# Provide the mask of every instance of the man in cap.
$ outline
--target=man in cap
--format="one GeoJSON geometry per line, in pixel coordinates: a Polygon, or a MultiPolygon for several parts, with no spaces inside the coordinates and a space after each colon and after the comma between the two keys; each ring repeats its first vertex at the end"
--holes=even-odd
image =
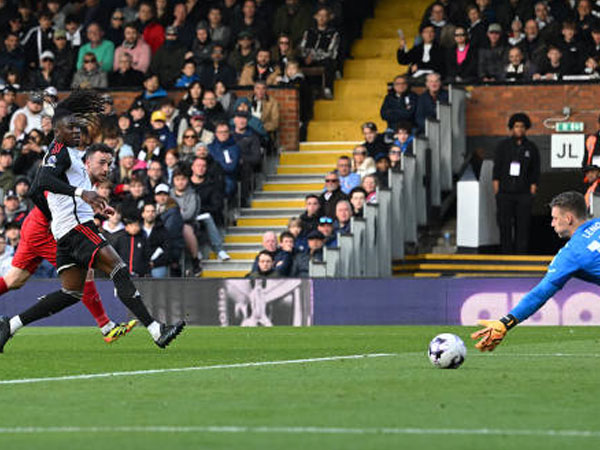
{"type": "Polygon", "coordinates": [[[21,204],[19,197],[15,190],[11,189],[5,192],[4,199],[4,210],[6,217],[7,222],[13,222],[17,223],[21,226],[27,214],[27,208],[21,204]]]}
{"type": "Polygon", "coordinates": [[[43,89],[52,86],[59,86],[62,88],[66,88],[66,87],[60,73],[55,70],[55,57],[52,51],[46,50],[41,54],[40,59],[39,68],[31,72],[28,83],[27,84],[30,89],[43,89]]]}
{"type": "Polygon", "coordinates": [[[227,61],[229,65],[235,69],[236,73],[240,74],[245,65],[252,64],[256,56],[257,50],[256,52],[255,43],[252,33],[249,31],[241,31],[237,37],[237,44],[230,54],[227,61]]]}
{"type": "Polygon", "coordinates": [[[31,93],[26,105],[16,111],[13,115],[11,120],[10,129],[13,130],[16,116],[22,113],[26,116],[27,120],[25,131],[27,133],[34,129],[41,129],[42,127],[41,121],[42,117],[43,101],[43,97],[38,93],[31,93]]]}
{"type": "Polygon", "coordinates": [[[319,262],[323,261],[323,248],[326,238],[320,231],[314,230],[307,235],[308,251],[304,252],[300,252],[295,255],[290,275],[292,277],[309,278],[309,267],[311,258],[314,261],[319,262]]]}
{"type": "Polygon", "coordinates": [[[75,67],[76,53],[71,44],[67,40],[66,30],[62,29],[58,29],[54,31],[53,38],[53,44],[52,51],[55,58],[54,63],[56,72],[61,74],[62,83],[69,87],[75,67]]]}
{"type": "Polygon", "coordinates": [[[152,59],[150,67],[151,72],[158,75],[161,85],[167,88],[171,88],[174,84],[179,74],[185,60],[185,55],[187,51],[186,47],[178,40],[177,27],[169,26],[166,30],[165,40],[152,59]]]}

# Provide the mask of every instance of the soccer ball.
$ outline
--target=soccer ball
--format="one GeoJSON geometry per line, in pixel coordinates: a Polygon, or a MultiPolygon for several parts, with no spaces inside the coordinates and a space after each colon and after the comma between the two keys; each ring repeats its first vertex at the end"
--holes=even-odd
{"type": "Polygon", "coordinates": [[[429,358],[432,364],[436,367],[444,369],[455,369],[461,366],[465,360],[466,352],[466,348],[464,343],[461,338],[453,334],[448,333],[444,333],[436,336],[429,344],[428,353],[429,358]]]}

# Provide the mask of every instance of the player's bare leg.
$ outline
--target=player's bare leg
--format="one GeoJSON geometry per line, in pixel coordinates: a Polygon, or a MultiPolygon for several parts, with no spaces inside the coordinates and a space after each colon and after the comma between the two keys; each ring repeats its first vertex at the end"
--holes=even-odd
{"type": "Polygon", "coordinates": [[[156,344],[163,349],[183,330],[185,323],[180,321],[174,325],[169,325],[161,324],[153,319],[146,307],[143,303],[139,292],[131,280],[127,267],[123,262],[121,258],[111,246],[107,245],[100,248],[97,253],[93,263],[93,267],[102,271],[109,275],[113,282],[119,298],[125,305],[142,323],[148,330],[156,344]]]}

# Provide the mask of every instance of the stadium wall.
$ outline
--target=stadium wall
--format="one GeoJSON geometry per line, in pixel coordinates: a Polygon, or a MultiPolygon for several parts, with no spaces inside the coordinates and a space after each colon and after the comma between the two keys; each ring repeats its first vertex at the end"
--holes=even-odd
{"type": "MultiPolygon", "coordinates": [[[[287,88],[279,88],[269,87],[268,94],[277,100],[280,107],[280,130],[279,134],[280,144],[285,150],[292,151],[298,150],[299,146],[299,93],[297,89],[287,88]]],[[[113,96],[115,111],[121,113],[126,112],[136,97],[140,95],[140,91],[113,91],[109,93],[113,96]]],[[[243,96],[250,97],[253,90],[244,88],[235,88],[231,89],[239,97],[243,96]]],[[[185,91],[170,91],[168,95],[177,102],[183,97],[185,91]]],[[[17,97],[17,103],[22,106],[26,103],[28,97],[26,93],[20,93],[17,97]]],[[[67,96],[69,92],[60,92],[59,99],[67,96]]]]}
{"type": "MultiPolygon", "coordinates": [[[[282,325],[297,326],[320,325],[474,325],[478,320],[502,316],[534,286],[538,280],[525,278],[507,279],[463,279],[442,278],[436,279],[323,279],[316,280],[278,279],[252,281],[244,279],[226,280],[216,279],[162,280],[142,279],[136,283],[152,313],[160,320],[167,321],[182,319],[193,325],[231,326],[282,325]]],[[[539,325],[600,326],[600,287],[573,279],[525,324],[534,326],[539,325]]],[[[20,290],[6,294],[0,302],[0,314],[11,316],[28,307],[40,296],[59,288],[59,281],[33,280],[20,290]]],[[[48,326],[94,326],[94,321],[82,305],[78,304],[37,324],[48,326]]],[[[114,321],[124,321],[128,313],[115,297],[112,282],[100,280],[97,284],[108,314],[114,321]]]]}

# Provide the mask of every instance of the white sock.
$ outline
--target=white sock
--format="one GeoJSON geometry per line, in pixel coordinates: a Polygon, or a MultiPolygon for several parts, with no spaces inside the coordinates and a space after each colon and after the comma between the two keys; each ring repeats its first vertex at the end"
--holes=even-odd
{"type": "Polygon", "coordinates": [[[109,321],[108,323],[101,327],[101,331],[104,336],[106,336],[112,329],[116,327],[116,325],[113,321],[109,321]]]}
{"type": "Polygon", "coordinates": [[[202,260],[203,258],[203,256],[201,251],[198,251],[197,256],[198,260],[202,260]]]}
{"type": "Polygon", "coordinates": [[[147,326],[147,328],[152,337],[155,341],[160,337],[160,325],[157,321],[153,321],[150,325],[147,326]]]}
{"type": "Polygon", "coordinates": [[[23,327],[23,323],[18,315],[13,317],[10,320],[10,332],[11,336],[15,334],[19,329],[23,327]]]}

